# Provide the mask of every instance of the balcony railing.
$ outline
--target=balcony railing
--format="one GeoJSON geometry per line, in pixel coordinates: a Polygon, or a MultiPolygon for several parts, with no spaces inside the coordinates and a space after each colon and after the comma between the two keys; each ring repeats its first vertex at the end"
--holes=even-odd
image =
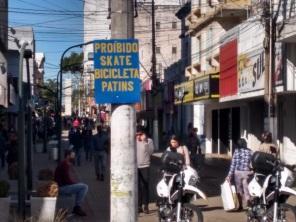
{"type": "Polygon", "coordinates": [[[215,4],[209,4],[206,6],[202,6],[200,12],[199,9],[193,9],[191,12],[190,16],[188,16],[187,20],[191,22],[189,25],[189,30],[188,34],[195,33],[205,27],[208,23],[217,18],[219,18],[220,23],[221,22],[229,20],[229,18],[247,18],[248,12],[249,9],[251,5],[251,1],[249,0],[233,0],[231,1],[227,0],[223,0],[225,1],[220,1],[215,4]],[[200,14],[200,17],[196,16],[200,14]]]}

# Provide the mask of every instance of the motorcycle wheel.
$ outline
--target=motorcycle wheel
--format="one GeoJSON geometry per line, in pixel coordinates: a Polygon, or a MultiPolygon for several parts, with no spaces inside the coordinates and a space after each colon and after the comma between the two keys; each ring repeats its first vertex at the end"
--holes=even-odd
{"type": "MultiPolygon", "coordinates": [[[[296,211],[295,207],[292,206],[288,204],[280,204],[279,207],[279,212],[277,222],[295,222],[296,220],[296,211]]],[[[272,206],[270,209],[268,209],[262,220],[262,222],[273,222],[273,212],[274,210],[272,206]]]]}
{"type": "MultiPolygon", "coordinates": [[[[184,204],[182,208],[181,217],[181,221],[184,222],[203,222],[203,215],[200,208],[197,207],[191,204],[184,204]]],[[[178,209],[175,209],[175,213],[177,210],[178,209]]]]}
{"type": "Polygon", "coordinates": [[[249,218],[248,216],[247,221],[248,222],[260,222],[260,219],[254,218],[249,218]]]}

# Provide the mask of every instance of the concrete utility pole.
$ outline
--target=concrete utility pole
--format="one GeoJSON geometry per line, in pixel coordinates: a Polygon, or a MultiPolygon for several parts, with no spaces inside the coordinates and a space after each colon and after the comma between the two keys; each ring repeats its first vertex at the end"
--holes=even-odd
{"type": "Polygon", "coordinates": [[[265,21],[265,61],[264,68],[265,72],[264,74],[265,78],[264,85],[265,87],[264,96],[266,107],[268,124],[267,129],[268,130],[273,133],[274,136],[276,130],[274,121],[275,113],[274,95],[273,86],[274,63],[274,53],[275,39],[274,30],[273,7],[273,2],[274,1],[270,0],[264,2],[263,9],[265,21]]]}
{"type": "Polygon", "coordinates": [[[155,5],[154,0],[152,0],[151,8],[152,24],[152,84],[153,90],[152,90],[154,94],[153,96],[154,102],[154,110],[153,129],[153,138],[155,146],[155,150],[158,150],[159,146],[159,141],[158,122],[158,108],[157,104],[158,84],[158,80],[156,70],[156,49],[155,30],[155,5]]]}
{"type": "MultiPolygon", "coordinates": [[[[137,180],[136,157],[135,129],[136,119],[135,111],[132,105],[121,105],[114,109],[111,120],[111,182],[111,197],[110,220],[112,222],[133,222],[137,221],[137,180]]],[[[113,39],[119,39],[134,38],[134,21],[133,0],[111,0],[111,34],[113,39]]]]}

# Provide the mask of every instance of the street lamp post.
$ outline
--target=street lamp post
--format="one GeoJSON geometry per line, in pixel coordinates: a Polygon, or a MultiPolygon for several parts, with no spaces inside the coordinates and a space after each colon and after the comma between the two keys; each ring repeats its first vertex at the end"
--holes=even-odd
{"type": "Polygon", "coordinates": [[[61,57],[60,61],[59,82],[58,94],[57,113],[57,120],[58,138],[58,160],[60,163],[61,159],[61,155],[62,151],[61,149],[62,131],[62,109],[62,96],[63,72],[63,62],[65,54],[71,49],[78,47],[81,47],[86,45],[93,44],[94,41],[90,41],[88,42],[83,43],[75,45],[74,45],[66,49],[63,53],[61,57]]]}
{"type": "Polygon", "coordinates": [[[32,97],[30,71],[29,59],[32,58],[32,51],[27,49],[24,53],[24,57],[26,61],[27,77],[27,94],[26,98],[27,110],[27,156],[27,173],[28,177],[27,182],[27,189],[31,191],[33,187],[32,164],[33,159],[32,152],[32,108],[31,101],[32,97]]]}
{"type": "Polygon", "coordinates": [[[25,210],[26,190],[25,177],[26,173],[25,168],[25,160],[26,162],[25,153],[25,114],[24,109],[23,86],[23,61],[24,57],[25,49],[29,44],[28,41],[19,42],[21,46],[19,52],[20,53],[19,58],[19,65],[18,88],[19,101],[18,114],[18,173],[19,177],[18,184],[18,212],[19,216],[23,219],[25,219],[25,210]]]}

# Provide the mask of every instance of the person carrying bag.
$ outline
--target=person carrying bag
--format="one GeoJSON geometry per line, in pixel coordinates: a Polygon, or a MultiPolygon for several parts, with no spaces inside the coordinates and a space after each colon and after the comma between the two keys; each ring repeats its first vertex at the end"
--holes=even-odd
{"type": "Polygon", "coordinates": [[[248,148],[247,147],[247,143],[245,139],[241,138],[242,139],[239,139],[237,143],[237,147],[233,155],[229,172],[227,178],[226,176],[226,181],[230,184],[233,180],[236,189],[237,197],[239,205],[237,210],[242,210],[243,208],[243,200],[247,205],[249,204],[250,196],[248,189],[248,179],[252,172],[250,169],[250,164],[252,155],[252,151],[248,148]]]}

